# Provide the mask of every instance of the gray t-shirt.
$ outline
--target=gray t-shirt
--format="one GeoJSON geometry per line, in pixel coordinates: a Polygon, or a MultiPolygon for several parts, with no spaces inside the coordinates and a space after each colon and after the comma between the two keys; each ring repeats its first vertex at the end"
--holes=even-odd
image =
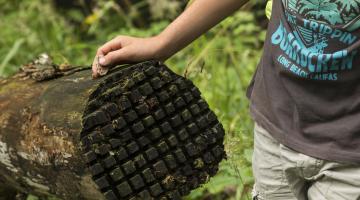
{"type": "Polygon", "coordinates": [[[266,129],[278,140],[283,144],[302,153],[315,157],[340,162],[360,163],[360,39],[360,0],[273,0],[272,15],[268,27],[267,37],[264,47],[264,53],[262,57],[247,93],[251,102],[250,109],[254,120],[266,129]]]}

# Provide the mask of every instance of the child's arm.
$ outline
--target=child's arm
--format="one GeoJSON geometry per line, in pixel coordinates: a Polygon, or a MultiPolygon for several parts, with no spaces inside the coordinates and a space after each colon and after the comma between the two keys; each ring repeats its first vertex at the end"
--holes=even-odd
{"type": "MultiPolygon", "coordinates": [[[[189,7],[160,34],[156,36],[148,38],[138,38],[126,36],[119,36],[100,47],[97,52],[97,56],[101,66],[111,66],[117,64],[136,62],[142,61],[150,59],[165,60],[186,46],[198,37],[217,24],[250,0],[195,0],[189,7]]],[[[94,61],[93,66],[93,75],[98,77],[98,73],[94,61]]]]}

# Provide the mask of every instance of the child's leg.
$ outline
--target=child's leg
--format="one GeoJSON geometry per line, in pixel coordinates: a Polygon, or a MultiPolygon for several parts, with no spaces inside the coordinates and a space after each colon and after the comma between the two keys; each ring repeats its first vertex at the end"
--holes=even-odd
{"type": "Polygon", "coordinates": [[[291,188],[285,173],[283,158],[281,154],[281,148],[280,143],[275,140],[266,130],[256,124],[255,123],[254,136],[254,145],[253,164],[253,172],[255,179],[255,183],[253,191],[254,200],[306,200],[305,192],[299,192],[305,190],[306,186],[304,181],[300,178],[296,178],[294,177],[290,180],[292,184],[296,186],[295,190],[291,188]]]}

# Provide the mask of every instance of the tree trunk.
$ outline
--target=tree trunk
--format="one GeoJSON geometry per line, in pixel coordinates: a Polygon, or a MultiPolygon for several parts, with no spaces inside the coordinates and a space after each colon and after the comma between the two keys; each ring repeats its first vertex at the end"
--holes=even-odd
{"type": "Polygon", "coordinates": [[[103,195],[97,189],[90,176],[85,170],[85,165],[81,156],[79,141],[79,135],[82,127],[81,122],[83,113],[90,94],[98,85],[101,79],[92,80],[90,70],[84,70],[70,75],[47,81],[39,82],[29,79],[25,80],[16,76],[8,79],[0,80],[0,185],[5,185],[23,193],[32,193],[39,196],[55,195],[67,199],[103,199],[103,195]]]}
{"type": "Polygon", "coordinates": [[[215,114],[210,110],[208,105],[201,97],[200,92],[191,81],[174,73],[159,62],[150,61],[130,66],[114,68],[103,78],[92,80],[90,70],[74,69],[62,69],[56,66],[36,68],[32,65],[22,71],[33,79],[18,75],[8,79],[0,80],[0,184],[20,193],[30,193],[40,196],[54,196],[66,199],[119,199],[128,200],[163,199],[179,199],[209,180],[217,172],[219,163],[226,156],[223,143],[224,131],[215,114]]]}

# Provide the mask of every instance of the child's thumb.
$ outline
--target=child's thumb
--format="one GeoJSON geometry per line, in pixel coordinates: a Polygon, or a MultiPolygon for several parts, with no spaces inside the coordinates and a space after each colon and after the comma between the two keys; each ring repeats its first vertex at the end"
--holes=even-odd
{"type": "Polygon", "coordinates": [[[118,64],[125,60],[126,60],[126,56],[124,50],[122,49],[118,49],[120,50],[113,51],[104,56],[101,56],[99,59],[99,64],[103,66],[110,66],[118,64]]]}

